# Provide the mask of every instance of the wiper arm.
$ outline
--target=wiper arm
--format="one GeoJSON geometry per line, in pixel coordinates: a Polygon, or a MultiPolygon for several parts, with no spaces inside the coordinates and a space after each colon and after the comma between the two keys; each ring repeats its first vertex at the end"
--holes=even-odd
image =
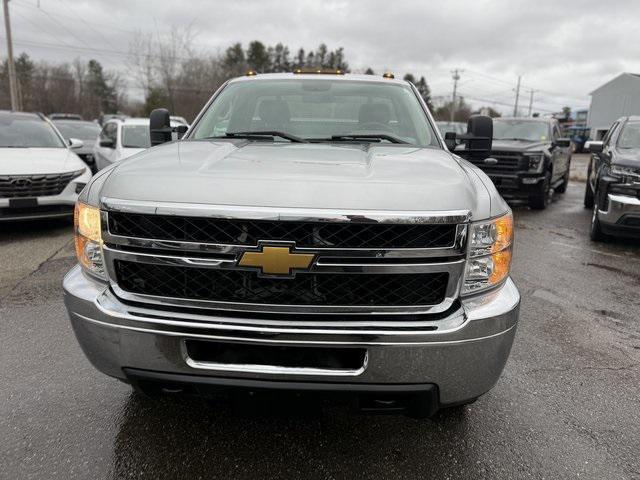
{"type": "Polygon", "coordinates": [[[495,138],[492,140],[505,140],[509,141],[510,140],[515,141],[519,141],[534,142],[537,140],[533,140],[525,138],[511,137],[513,138],[495,138]]]}
{"type": "Polygon", "coordinates": [[[350,140],[366,139],[377,140],[386,140],[392,143],[401,144],[405,144],[410,143],[400,138],[390,134],[378,133],[380,134],[353,134],[335,135],[331,136],[331,141],[350,140]]]}
{"type": "Polygon", "coordinates": [[[245,131],[243,132],[227,132],[224,136],[231,138],[242,138],[261,137],[266,136],[283,138],[295,143],[308,143],[307,140],[301,138],[291,134],[285,132],[277,131],[245,131]]]}

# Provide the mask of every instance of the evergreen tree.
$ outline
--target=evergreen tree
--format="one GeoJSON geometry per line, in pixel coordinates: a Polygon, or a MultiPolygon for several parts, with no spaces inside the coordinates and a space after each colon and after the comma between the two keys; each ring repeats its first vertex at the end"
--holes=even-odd
{"type": "Polygon", "coordinates": [[[256,40],[251,42],[247,50],[246,57],[249,68],[262,73],[272,71],[271,59],[267,50],[262,42],[256,40]]]}

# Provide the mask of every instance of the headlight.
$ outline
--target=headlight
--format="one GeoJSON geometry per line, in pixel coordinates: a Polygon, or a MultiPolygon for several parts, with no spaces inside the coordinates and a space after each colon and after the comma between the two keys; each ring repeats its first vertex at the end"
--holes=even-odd
{"type": "Polygon", "coordinates": [[[505,280],[509,274],[512,254],[513,232],[513,219],[510,213],[493,220],[471,224],[469,230],[469,249],[462,294],[468,294],[487,289],[499,284],[505,280]]]}
{"type": "Polygon", "coordinates": [[[541,153],[525,153],[524,158],[528,160],[528,170],[535,172],[540,172],[544,163],[544,155],[541,153]]]}
{"type": "Polygon", "coordinates": [[[74,219],[75,248],[78,261],[87,272],[104,280],[106,279],[102,250],[100,209],[90,206],[78,201],[75,206],[74,219]]]}
{"type": "Polygon", "coordinates": [[[621,177],[621,181],[624,183],[640,182],[640,170],[633,168],[616,165],[612,165],[610,171],[611,175],[621,177]]]}

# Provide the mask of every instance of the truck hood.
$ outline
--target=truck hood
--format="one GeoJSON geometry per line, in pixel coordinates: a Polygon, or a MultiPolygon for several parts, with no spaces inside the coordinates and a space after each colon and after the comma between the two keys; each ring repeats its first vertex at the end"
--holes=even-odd
{"type": "Polygon", "coordinates": [[[445,150],[388,145],[268,143],[264,142],[199,140],[175,142],[149,149],[119,164],[108,177],[100,191],[100,196],[135,201],[153,201],[248,206],[415,211],[470,210],[475,218],[487,216],[488,191],[471,180],[459,161],[445,150]]]}
{"type": "Polygon", "coordinates": [[[628,149],[617,148],[616,151],[617,155],[614,156],[613,160],[613,164],[629,168],[640,169],[640,148],[636,148],[628,149]]]}
{"type": "Polygon", "coordinates": [[[549,147],[549,142],[533,142],[525,141],[503,140],[493,140],[492,145],[492,151],[516,151],[520,152],[525,151],[540,151],[544,149],[549,147]]]}
{"type": "Polygon", "coordinates": [[[61,173],[79,170],[87,166],[76,154],[65,148],[0,148],[0,175],[31,175],[61,173]]]}

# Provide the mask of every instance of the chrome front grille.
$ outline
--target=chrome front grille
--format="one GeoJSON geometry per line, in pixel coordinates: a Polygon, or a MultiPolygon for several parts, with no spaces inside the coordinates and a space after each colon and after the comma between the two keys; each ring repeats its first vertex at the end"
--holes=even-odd
{"type": "Polygon", "coordinates": [[[458,295],[464,267],[466,236],[469,212],[377,212],[357,211],[340,213],[301,209],[276,209],[149,203],[132,203],[104,198],[103,231],[105,263],[113,291],[121,300],[184,307],[287,314],[440,313],[451,307],[458,295]],[[254,267],[240,266],[244,252],[259,250],[265,246],[287,247],[293,252],[313,255],[309,268],[298,269],[288,276],[269,275],[254,267]]]}
{"type": "Polygon", "coordinates": [[[25,175],[0,175],[0,198],[37,197],[59,195],[73,179],[82,174],[83,170],[59,174],[25,175]]]}

